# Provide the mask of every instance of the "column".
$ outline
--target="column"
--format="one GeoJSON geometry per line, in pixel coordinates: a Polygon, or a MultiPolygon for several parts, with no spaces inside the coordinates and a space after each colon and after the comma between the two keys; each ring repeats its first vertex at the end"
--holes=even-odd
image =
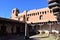
{"type": "Polygon", "coordinates": [[[41,35],[41,28],[43,24],[39,24],[40,26],[40,30],[39,31],[41,35]]]}
{"type": "Polygon", "coordinates": [[[11,26],[7,26],[6,30],[7,32],[7,33],[11,34],[11,26]]]}
{"type": "Polygon", "coordinates": [[[32,30],[30,28],[31,32],[33,29],[33,32],[35,30],[34,27],[36,25],[32,24],[31,23],[32,29],[32,30]]]}
{"type": "Polygon", "coordinates": [[[48,23],[50,30],[49,28],[51,34],[52,30],[52,23],[48,23]]]}
{"type": "Polygon", "coordinates": [[[16,25],[13,25],[12,28],[12,33],[15,34],[16,32],[16,25]]]}

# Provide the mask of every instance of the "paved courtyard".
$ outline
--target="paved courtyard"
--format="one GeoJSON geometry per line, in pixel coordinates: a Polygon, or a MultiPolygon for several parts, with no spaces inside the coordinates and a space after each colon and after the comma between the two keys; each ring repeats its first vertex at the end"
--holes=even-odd
{"type": "Polygon", "coordinates": [[[0,36],[0,40],[33,40],[31,39],[24,39],[24,36],[16,35],[12,35],[8,36],[0,36]]]}
{"type": "Polygon", "coordinates": [[[0,40],[23,40],[24,36],[14,35],[10,35],[6,36],[0,36],[0,40]]]}
{"type": "MultiPolygon", "coordinates": [[[[0,36],[0,40],[56,40],[55,36],[51,35],[45,37],[41,37],[41,35],[38,34],[31,37],[34,37],[29,39],[24,39],[24,36],[17,35],[13,35],[5,36],[0,36]],[[39,37],[39,36],[40,36],[40,37],[39,37]]],[[[60,40],[60,39],[59,38],[59,40],[60,40]]]]}

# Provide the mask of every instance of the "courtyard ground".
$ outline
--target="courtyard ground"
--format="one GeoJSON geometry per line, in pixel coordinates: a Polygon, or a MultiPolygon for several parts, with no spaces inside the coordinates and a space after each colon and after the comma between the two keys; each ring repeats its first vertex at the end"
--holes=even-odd
{"type": "MultiPolygon", "coordinates": [[[[57,38],[51,34],[50,35],[44,34],[45,35],[36,34],[38,35],[34,35],[29,38],[31,39],[25,39],[28,40],[58,40],[58,38],[57,38]]],[[[24,37],[25,36],[15,35],[11,35],[9,36],[0,36],[0,40],[25,40],[24,37]]],[[[60,39],[59,38],[59,40],[60,40],[60,39]]]]}

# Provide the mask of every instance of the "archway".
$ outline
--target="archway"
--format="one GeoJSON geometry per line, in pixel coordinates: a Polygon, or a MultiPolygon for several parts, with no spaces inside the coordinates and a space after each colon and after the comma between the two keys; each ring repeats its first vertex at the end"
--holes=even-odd
{"type": "Polygon", "coordinates": [[[6,35],[6,26],[1,26],[1,35],[6,35]]]}

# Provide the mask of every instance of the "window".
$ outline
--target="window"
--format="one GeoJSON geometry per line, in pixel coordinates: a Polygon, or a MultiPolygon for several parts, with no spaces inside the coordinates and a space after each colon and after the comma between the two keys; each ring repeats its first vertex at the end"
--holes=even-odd
{"type": "Polygon", "coordinates": [[[30,15],[31,17],[31,14],[30,15]]]}
{"type": "Polygon", "coordinates": [[[43,18],[42,14],[41,16],[40,14],[40,20],[44,19],[43,18]]]}
{"type": "Polygon", "coordinates": [[[31,14],[26,15],[29,16],[31,16],[31,14]]]}
{"type": "Polygon", "coordinates": [[[27,17],[27,21],[29,21],[29,17],[27,17]]]}
{"type": "Polygon", "coordinates": [[[46,15],[46,10],[45,13],[46,15]]]}
{"type": "Polygon", "coordinates": [[[44,12],[41,13],[44,14],[44,12]]]}
{"type": "Polygon", "coordinates": [[[18,12],[19,14],[19,10],[15,10],[18,12]]]}
{"type": "Polygon", "coordinates": [[[39,12],[36,13],[39,15],[39,12]]]}
{"type": "Polygon", "coordinates": [[[50,13],[52,13],[52,10],[50,10],[50,13]]]}
{"type": "Polygon", "coordinates": [[[35,16],[35,12],[33,15],[35,16]]]}
{"type": "Polygon", "coordinates": [[[29,15],[30,14],[26,15],[29,16],[29,15]]]}
{"type": "Polygon", "coordinates": [[[40,13],[41,15],[41,12],[40,13]]]}
{"type": "Polygon", "coordinates": [[[35,13],[32,13],[32,16],[35,16],[35,13]]]}
{"type": "Polygon", "coordinates": [[[37,13],[36,14],[37,16],[37,13]]]}

